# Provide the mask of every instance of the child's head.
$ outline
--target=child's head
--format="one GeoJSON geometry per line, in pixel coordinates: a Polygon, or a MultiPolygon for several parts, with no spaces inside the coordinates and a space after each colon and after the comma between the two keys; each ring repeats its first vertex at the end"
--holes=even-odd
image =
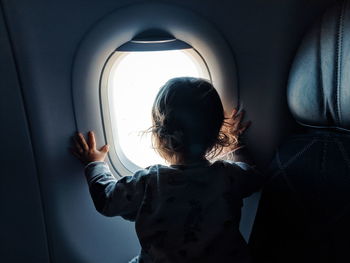
{"type": "Polygon", "coordinates": [[[221,129],[224,119],[224,110],[219,95],[211,83],[203,79],[188,77],[183,77],[179,78],[174,78],[165,83],[161,88],[157,95],[153,105],[152,112],[153,125],[152,130],[153,144],[158,153],[170,163],[176,163],[199,159],[209,155],[212,157],[221,152],[222,148],[230,143],[230,137],[222,133],[221,129]]]}

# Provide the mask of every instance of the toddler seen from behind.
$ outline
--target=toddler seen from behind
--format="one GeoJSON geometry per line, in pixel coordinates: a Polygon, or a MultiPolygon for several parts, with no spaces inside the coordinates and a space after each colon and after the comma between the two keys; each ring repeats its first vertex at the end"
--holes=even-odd
{"type": "Polygon", "coordinates": [[[169,80],[160,90],[153,104],[152,113],[153,124],[151,128],[153,147],[170,165],[153,165],[135,172],[133,176],[126,176],[118,180],[113,176],[108,166],[104,161],[108,151],[107,144],[97,151],[93,132],[89,132],[87,142],[81,133],[76,134],[73,152],[86,166],[85,171],[91,195],[96,208],[102,214],[108,216],[120,216],[135,223],[136,232],[142,249],[140,254],[131,262],[156,263],[154,262],[175,263],[251,262],[247,245],[239,231],[239,224],[241,215],[242,199],[259,190],[265,179],[247,164],[221,160],[223,156],[227,157],[239,147],[238,137],[249,125],[242,122],[243,114],[234,109],[229,119],[225,119],[223,107],[219,95],[210,82],[197,78],[183,77],[169,80]]]}

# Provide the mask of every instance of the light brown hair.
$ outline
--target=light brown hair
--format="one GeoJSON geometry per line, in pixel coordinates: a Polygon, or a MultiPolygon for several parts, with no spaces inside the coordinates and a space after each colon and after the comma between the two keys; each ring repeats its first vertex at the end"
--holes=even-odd
{"type": "Polygon", "coordinates": [[[152,116],[153,126],[151,127],[153,147],[164,159],[171,163],[185,162],[192,159],[205,158],[212,159],[221,153],[223,148],[232,145],[238,144],[237,137],[232,134],[226,132],[228,129],[221,129],[225,124],[224,110],[219,96],[212,84],[208,81],[203,79],[188,77],[172,78],[163,85],[157,95],[152,108],[152,116]]]}

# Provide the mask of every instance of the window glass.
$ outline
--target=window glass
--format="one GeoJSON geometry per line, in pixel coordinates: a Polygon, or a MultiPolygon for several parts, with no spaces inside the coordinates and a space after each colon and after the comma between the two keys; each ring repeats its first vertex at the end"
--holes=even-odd
{"type": "Polygon", "coordinates": [[[188,48],[189,49],[154,51],[116,51],[109,63],[111,63],[107,82],[108,88],[107,97],[109,109],[109,117],[112,133],[113,148],[117,157],[120,161],[128,170],[133,171],[141,167],[143,168],[153,164],[165,164],[164,160],[158,156],[152,147],[151,139],[151,135],[147,130],[152,126],[151,117],[151,109],[156,95],[161,86],[170,78],[186,76],[205,78],[210,81],[210,74],[203,59],[194,49],[188,48]]]}

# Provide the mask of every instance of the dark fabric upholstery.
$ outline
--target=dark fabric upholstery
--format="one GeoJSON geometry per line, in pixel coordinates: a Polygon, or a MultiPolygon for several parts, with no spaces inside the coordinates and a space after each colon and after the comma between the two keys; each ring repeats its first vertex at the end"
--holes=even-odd
{"type": "Polygon", "coordinates": [[[278,152],[271,168],[273,172],[271,180],[265,187],[263,191],[251,239],[250,244],[256,262],[277,262],[281,263],[296,262],[350,262],[350,135],[324,131],[313,131],[307,134],[290,138],[278,152]]]}
{"type": "Polygon", "coordinates": [[[300,124],[311,127],[307,133],[292,137],[281,145],[271,166],[270,172],[272,177],[263,190],[250,241],[250,245],[255,262],[282,263],[308,262],[327,263],[350,262],[350,73],[350,4],[346,1],[337,4],[334,8],[327,12],[306,37],[297,55],[291,71],[288,89],[288,100],[290,108],[295,118],[300,124]]]}
{"type": "Polygon", "coordinates": [[[289,106],[296,120],[305,125],[320,127],[336,127],[350,130],[350,25],[350,4],[348,0],[343,3],[340,3],[325,14],[322,18],[313,28],[305,38],[300,47],[290,72],[290,76],[288,86],[288,100],[289,106]]]}

